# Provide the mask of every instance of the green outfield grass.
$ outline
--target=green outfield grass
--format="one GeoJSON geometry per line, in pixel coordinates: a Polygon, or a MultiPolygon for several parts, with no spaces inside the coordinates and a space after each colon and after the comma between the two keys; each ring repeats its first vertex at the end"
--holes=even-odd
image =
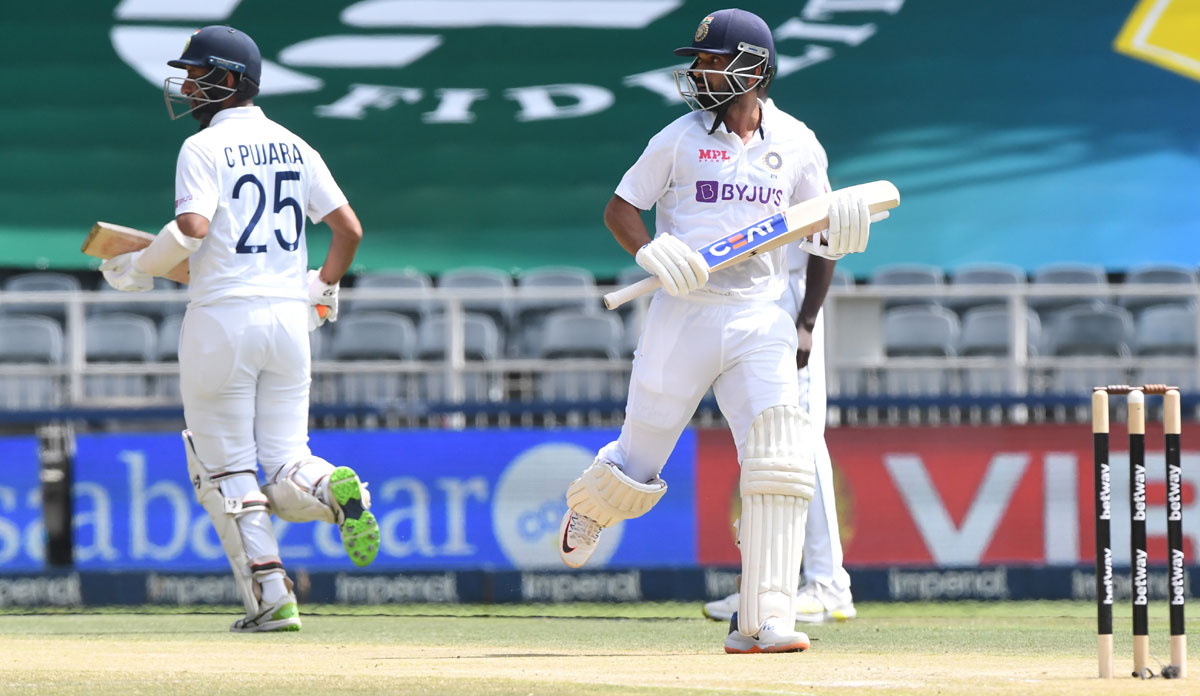
{"type": "MultiPolygon", "coordinates": [[[[1124,677],[1105,683],[1095,678],[1095,617],[1093,604],[1074,602],[1009,602],[999,603],[859,604],[859,618],[849,622],[811,627],[812,649],[799,655],[726,656],[721,649],[726,626],[703,619],[697,603],[526,605],[418,605],[371,607],[305,606],[303,631],[290,634],[236,635],[226,631],[237,609],[120,608],[29,613],[0,612],[0,694],[146,694],[235,694],[303,696],[307,694],[643,694],[647,695],[840,693],[951,694],[1116,694],[1152,688],[1124,677]]],[[[1125,675],[1130,668],[1129,610],[1117,607],[1117,670],[1125,675]]],[[[1167,655],[1165,606],[1152,609],[1152,654],[1167,655]]],[[[1196,693],[1197,677],[1184,681],[1155,680],[1154,693],[1196,693]]]]}

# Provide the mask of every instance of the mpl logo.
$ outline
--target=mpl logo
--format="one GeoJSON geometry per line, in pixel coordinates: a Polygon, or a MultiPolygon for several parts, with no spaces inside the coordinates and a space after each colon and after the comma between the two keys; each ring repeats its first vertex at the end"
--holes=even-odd
{"type": "MultiPolygon", "coordinates": [[[[595,46],[576,45],[582,55],[609,51],[614,38],[602,32],[641,31],[669,17],[678,27],[679,40],[663,46],[664,55],[691,34],[694,20],[681,0],[526,0],[515,2],[472,0],[359,0],[334,11],[340,25],[328,34],[332,4],[316,0],[294,0],[283,22],[272,5],[256,0],[211,0],[205,3],[184,3],[177,0],[121,0],[115,8],[110,38],[117,56],[158,89],[166,77],[180,73],[164,64],[179,54],[196,27],[229,22],[256,38],[264,55],[261,97],[314,94],[313,113],[321,118],[359,120],[400,107],[419,109],[422,122],[429,124],[472,124],[498,100],[504,100],[514,122],[527,122],[596,116],[612,108],[622,90],[646,90],[661,97],[663,105],[676,108],[681,101],[672,72],[688,64],[677,64],[613,78],[614,84],[602,85],[570,82],[530,85],[497,84],[511,75],[546,75],[556,69],[541,41],[523,36],[501,41],[508,66],[505,70],[478,70],[489,49],[478,44],[504,32],[535,31],[560,36],[565,30],[578,30],[580,41],[596,40],[595,46]],[[272,45],[282,26],[301,38],[287,46],[272,45]],[[453,85],[446,77],[479,75],[483,85],[453,85]],[[366,74],[381,82],[334,81],[339,73],[359,80],[366,74]],[[305,30],[320,34],[304,37],[305,30]],[[479,29],[489,30],[481,40],[479,29]]],[[[854,48],[875,34],[874,23],[855,23],[864,13],[898,14],[905,0],[809,0],[797,4],[798,14],[784,18],[765,13],[778,50],[776,81],[834,58],[836,46],[854,48]]]]}
{"type": "Polygon", "coordinates": [[[712,149],[699,149],[699,162],[721,162],[730,160],[730,156],[728,152],[724,150],[712,149]]]}

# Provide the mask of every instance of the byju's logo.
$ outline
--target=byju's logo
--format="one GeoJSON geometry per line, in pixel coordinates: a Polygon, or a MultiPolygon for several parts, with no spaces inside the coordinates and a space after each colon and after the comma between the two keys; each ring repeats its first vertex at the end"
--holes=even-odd
{"type": "Polygon", "coordinates": [[[768,205],[779,207],[782,203],[783,189],[739,183],[723,183],[718,181],[702,180],[696,182],[696,194],[695,201],[703,203],[711,203],[720,201],[738,201],[768,205]]]}

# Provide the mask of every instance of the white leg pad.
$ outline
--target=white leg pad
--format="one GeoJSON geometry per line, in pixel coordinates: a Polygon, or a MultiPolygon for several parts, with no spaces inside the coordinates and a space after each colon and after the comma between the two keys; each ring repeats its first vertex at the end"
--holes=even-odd
{"type": "Polygon", "coordinates": [[[275,573],[283,574],[283,565],[277,553],[264,553],[252,558],[247,550],[243,527],[261,527],[273,541],[273,532],[270,527],[268,498],[258,489],[256,473],[252,471],[210,473],[197,456],[190,432],[185,430],[183,436],[189,474],[198,500],[209,515],[229,562],[247,613],[252,616],[258,613],[261,593],[258,583],[262,577],[275,573]],[[231,495],[227,496],[222,488],[229,489],[231,495]]]}
{"type": "Polygon", "coordinates": [[[760,413],[752,423],[743,452],[740,477],[741,513],[739,531],[742,568],[738,620],[738,631],[747,636],[757,636],[764,621],[773,618],[783,622],[783,628],[794,629],[795,597],[801,563],[808,503],[816,486],[814,435],[806,411],[794,406],[773,406],[760,413]]]}
{"type": "Polygon", "coordinates": [[[621,521],[638,517],[649,511],[665,494],[667,487],[665,481],[657,477],[647,483],[640,483],[631,479],[613,463],[598,457],[569,487],[567,493],[568,508],[595,521],[603,527],[609,527],[621,521]]]}
{"type": "Polygon", "coordinates": [[[280,518],[290,522],[324,521],[330,523],[337,523],[337,513],[328,500],[329,475],[335,467],[324,459],[311,457],[284,466],[276,481],[264,486],[262,490],[269,500],[273,512],[280,518]]]}

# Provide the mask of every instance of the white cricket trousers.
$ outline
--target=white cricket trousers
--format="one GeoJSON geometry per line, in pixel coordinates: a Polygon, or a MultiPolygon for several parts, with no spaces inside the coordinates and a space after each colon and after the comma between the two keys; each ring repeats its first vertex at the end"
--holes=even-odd
{"type": "Polygon", "coordinates": [[[742,448],[754,418],[765,409],[779,405],[799,406],[795,356],[797,342],[794,326],[782,308],[771,302],[718,303],[708,299],[673,298],[660,290],[651,300],[633,362],[625,419],[618,440],[603,447],[598,456],[616,464],[634,481],[649,481],[660,473],[677,441],[709,387],[713,388],[720,409],[728,422],[741,460],[742,448]]]}
{"type": "Polygon", "coordinates": [[[184,317],[179,350],[181,389],[186,424],[193,434],[197,455],[210,471],[255,470],[261,462],[267,481],[273,480],[284,464],[311,455],[308,445],[308,419],[311,357],[307,325],[308,304],[300,300],[260,298],[232,298],[213,304],[188,308],[184,317]]]}
{"type": "MultiPolygon", "coordinates": [[[[824,326],[824,310],[818,312],[813,332],[813,344],[807,365],[799,370],[797,376],[800,392],[800,403],[809,413],[816,436],[816,471],[817,485],[810,503],[806,522],[803,558],[803,574],[806,582],[818,582],[842,592],[850,588],[850,578],[843,565],[843,554],[837,515],[831,457],[824,436],[827,408],[824,326]]],[[[805,279],[803,274],[793,274],[789,280],[788,290],[779,303],[796,322],[805,293],[805,279]]]]}

